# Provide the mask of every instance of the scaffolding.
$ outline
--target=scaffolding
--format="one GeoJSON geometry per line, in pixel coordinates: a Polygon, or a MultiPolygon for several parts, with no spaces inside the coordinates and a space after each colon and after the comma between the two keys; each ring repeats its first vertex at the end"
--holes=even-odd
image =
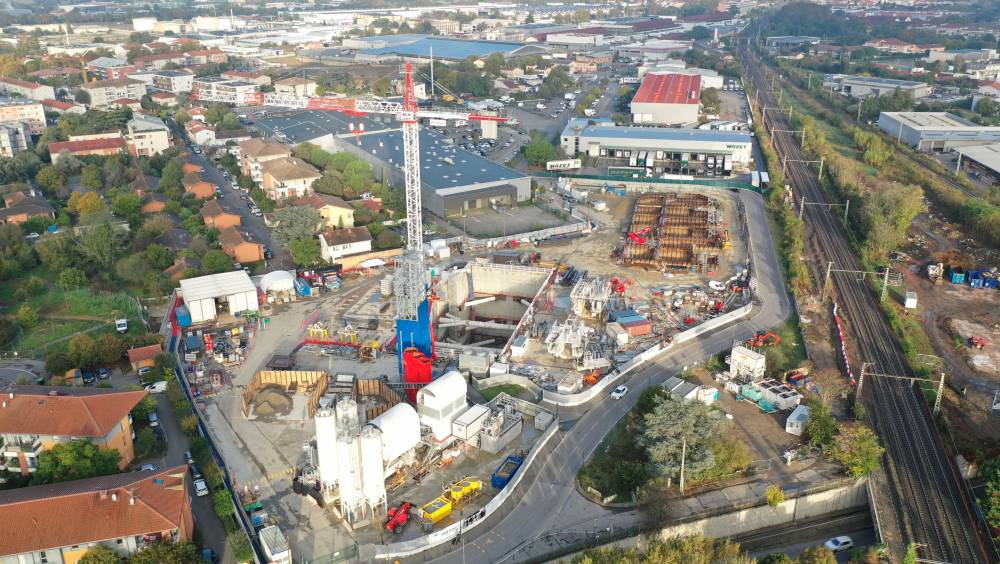
{"type": "Polygon", "coordinates": [[[610,279],[601,277],[582,279],[574,286],[570,294],[573,313],[580,317],[592,318],[601,316],[605,309],[612,292],[610,279]]]}

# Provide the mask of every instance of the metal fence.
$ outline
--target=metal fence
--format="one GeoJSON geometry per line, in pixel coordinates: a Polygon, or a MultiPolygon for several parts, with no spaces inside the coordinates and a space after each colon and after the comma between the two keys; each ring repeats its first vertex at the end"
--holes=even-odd
{"type": "Polygon", "coordinates": [[[749,183],[735,180],[681,179],[635,178],[611,175],[569,174],[554,172],[535,172],[532,176],[541,177],[595,180],[619,184],[626,183],[656,185],[691,186],[701,186],[717,188],[749,190],[760,193],[760,189],[749,183]]]}

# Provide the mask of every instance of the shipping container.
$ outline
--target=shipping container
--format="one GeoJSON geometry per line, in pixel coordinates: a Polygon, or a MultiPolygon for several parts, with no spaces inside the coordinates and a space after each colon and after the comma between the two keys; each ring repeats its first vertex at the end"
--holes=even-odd
{"type": "Polygon", "coordinates": [[[759,186],[761,190],[767,190],[769,182],[769,174],[765,171],[761,171],[760,174],[760,186],[759,186]]]}

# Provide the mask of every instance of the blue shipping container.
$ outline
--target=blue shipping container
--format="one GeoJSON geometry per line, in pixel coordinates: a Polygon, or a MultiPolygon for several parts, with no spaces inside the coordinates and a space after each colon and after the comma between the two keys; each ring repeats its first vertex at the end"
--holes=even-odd
{"type": "Polygon", "coordinates": [[[502,490],[509,482],[523,463],[523,458],[513,455],[508,455],[506,459],[500,464],[491,476],[491,483],[492,487],[498,490],[502,490]]]}
{"type": "Polygon", "coordinates": [[[624,317],[635,316],[639,314],[632,308],[628,309],[613,311],[609,314],[610,320],[613,322],[617,321],[624,317]]]}
{"type": "Polygon", "coordinates": [[[192,325],[191,315],[189,310],[186,306],[182,305],[176,308],[176,315],[178,323],[181,327],[188,327],[192,325]]]}

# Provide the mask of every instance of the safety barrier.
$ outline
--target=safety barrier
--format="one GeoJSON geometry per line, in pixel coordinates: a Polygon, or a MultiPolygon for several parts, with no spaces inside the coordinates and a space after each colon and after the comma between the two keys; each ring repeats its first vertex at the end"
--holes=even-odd
{"type": "Polygon", "coordinates": [[[760,189],[749,183],[732,180],[671,179],[649,178],[635,178],[623,176],[579,174],[569,174],[553,172],[535,172],[532,176],[541,177],[595,180],[622,184],[626,183],[672,185],[679,186],[702,186],[715,188],[748,190],[760,193],[760,189]]]}

